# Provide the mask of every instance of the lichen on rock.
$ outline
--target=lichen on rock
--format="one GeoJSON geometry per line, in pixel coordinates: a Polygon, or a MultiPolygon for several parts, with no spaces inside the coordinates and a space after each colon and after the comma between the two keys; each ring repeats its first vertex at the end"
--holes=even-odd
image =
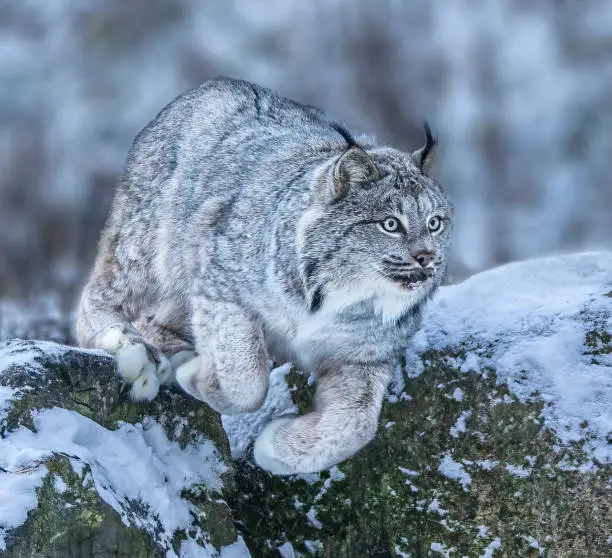
{"type": "MultiPolygon", "coordinates": [[[[385,402],[377,438],[356,457],[338,466],[333,474],[325,473],[307,478],[277,479],[245,463],[239,468],[236,500],[231,503],[237,515],[245,519],[246,540],[251,548],[276,548],[289,541],[295,550],[308,554],[307,541],[320,540],[326,556],[391,556],[403,551],[408,556],[427,556],[439,542],[458,556],[481,556],[494,539],[502,542],[501,556],[540,556],[540,546],[554,556],[605,556],[610,547],[606,525],[612,521],[610,506],[610,467],[593,463],[579,446],[563,447],[557,437],[541,423],[542,402],[524,404],[508,394],[507,385],[497,385],[493,370],[483,374],[459,374],[446,357],[459,358],[458,354],[429,353],[425,372],[408,383],[397,403],[385,402]],[[466,430],[454,438],[450,433],[458,417],[469,408],[471,415],[466,420],[466,430]],[[465,395],[460,402],[452,396],[459,387],[465,395]],[[440,467],[444,462],[455,467],[440,467]]],[[[298,389],[309,389],[304,380],[298,389]]]]}

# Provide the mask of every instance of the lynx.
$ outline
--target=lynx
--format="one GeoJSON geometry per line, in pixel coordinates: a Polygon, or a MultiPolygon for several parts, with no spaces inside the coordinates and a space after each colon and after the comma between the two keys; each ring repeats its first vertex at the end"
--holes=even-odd
{"type": "Polygon", "coordinates": [[[385,390],[409,339],[419,325],[422,309],[439,285],[445,272],[451,232],[451,208],[439,184],[430,175],[436,144],[426,124],[426,145],[410,154],[384,146],[329,119],[323,111],[293,102],[255,84],[223,78],[209,81],[172,101],[135,139],[119,182],[94,267],[79,304],[76,327],[79,344],[106,350],[116,357],[118,374],[129,384],[134,400],[152,400],[162,384],[177,382],[186,392],[224,414],[253,411],[262,405],[267,392],[270,360],[291,362],[316,376],[315,407],[305,415],[277,418],[264,427],[253,448],[257,465],[277,475],[320,471],[352,456],[374,437],[385,390]]]}

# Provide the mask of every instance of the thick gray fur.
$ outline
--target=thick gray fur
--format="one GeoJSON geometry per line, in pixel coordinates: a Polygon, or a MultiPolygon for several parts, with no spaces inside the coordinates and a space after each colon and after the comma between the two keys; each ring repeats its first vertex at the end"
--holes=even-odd
{"type": "Polygon", "coordinates": [[[152,399],[161,384],[175,379],[189,393],[222,413],[253,411],[262,404],[268,388],[269,360],[290,361],[318,377],[315,408],[304,416],[277,419],[268,424],[256,442],[254,453],[257,464],[277,474],[319,471],[349,457],[374,437],[384,392],[408,339],[418,326],[423,305],[437,288],[445,272],[451,229],[451,209],[439,185],[428,174],[436,142],[410,154],[377,144],[372,138],[349,133],[317,109],[292,102],[264,88],[242,81],[216,78],[172,101],[135,139],[119,184],[92,274],[81,298],[76,327],[79,344],[108,350],[117,356],[119,373],[131,384],[134,399],[152,399]]]}

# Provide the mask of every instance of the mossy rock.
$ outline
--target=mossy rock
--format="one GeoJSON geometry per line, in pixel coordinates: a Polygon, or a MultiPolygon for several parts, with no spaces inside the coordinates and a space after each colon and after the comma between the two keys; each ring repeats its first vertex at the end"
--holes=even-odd
{"type": "Polygon", "coordinates": [[[82,476],[75,473],[68,458],[59,455],[45,461],[48,472],[37,491],[38,507],[29,517],[25,524],[11,532],[8,538],[8,550],[0,555],[19,558],[60,558],[69,557],[116,556],[124,558],[145,558],[162,557],[163,553],[153,544],[146,533],[134,527],[124,525],[119,515],[99,498],[91,481],[89,466],[82,476]]]}
{"type": "Polygon", "coordinates": [[[11,464],[0,469],[0,482],[10,494],[12,485],[26,475],[32,479],[29,488],[36,497],[24,523],[10,530],[0,528],[0,556],[29,558],[111,556],[147,557],[180,555],[182,544],[200,545],[204,556],[214,556],[227,545],[240,545],[231,512],[224,499],[234,491],[234,471],[227,440],[218,414],[206,406],[177,392],[163,391],[152,403],[138,404],[129,400],[115,373],[114,361],[103,353],[80,350],[44,342],[13,341],[0,344],[0,387],[5,395],[4,406],[0,399],[0,447],[6,447],[4,459],[11,464]],[[181,505],[176,513],[184,515],[182,522],[164,519],[164,514],[172,516],[173,510],[155,509],[150,502],[163,503],[167,497],[167,505],[181,505]],[[181,455],[189,462],[178,472],[174,471],[181,455]],[[113,467],[127,467],[123,484],[120,471],[109,471],[113,467]],[[155,473],[150,482],[137,477],[155,473]],[[33,455],[24,461],[22,451],[30,451],[33,455]],[[172,451],[179,457],[166,463],[172,451]],[[134,449],[126,458],[120,453],[134,449]],[[147,500],[149,490],[154,498],[147,500]]]}
{"type": "MultiPolygon", "coordinates": [[[[508,394],[507,385],[497,385],[493,371],[483,374],[458,373],[449,363],[448,355],[429,353],[426,369],[417,379],[406,379],[406,389],[395,402],[386,401],[376,439],[354,458],[323,474],[289,478],[274,477],[243,462],[238,470],[236,498],[231,504],[237,517],[243,518],[243,533],[254,556],[279,556],[277,548],[289,541],[296,553],[336,557],[437,556],[481,556],[489,548],[493,556],[543,556],[569,556],[610,556],[611,545],[609,527],[612,523],[610,467],[592,464],[580,447],[563,447],[553,433],[541,424],[542,402],[524,404],[508,394]]],[[[293,372],[291,380],[300,394],[310,391],[303,376],[293,372]]]]}

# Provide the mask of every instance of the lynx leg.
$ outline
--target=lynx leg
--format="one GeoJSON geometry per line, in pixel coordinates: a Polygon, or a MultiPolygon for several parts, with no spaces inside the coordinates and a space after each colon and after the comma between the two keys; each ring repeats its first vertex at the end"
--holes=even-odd
{"type": "Polygon", "coordinates": [[[115,251],[116,239],[111,238],[110,233],[105,231],[93,273],[83,293],[77,313],[76,330],[77,341],[81,346],[102,349],[116,357],[118,374],[131,386],[130,395],[135,400],[152,400],[157,394],[160,384],[160,377],[165,379],[170,376],[170,363],[160,350],[146,342],[130,321],[131,315],[138,313],[140,300],[144,299],[146,293],[140,292],[136,286],[147,284],[143,279],[146,272],[136,264],[129,268],[129,274],[119,265],[115,251]]]}
{"type": "Polygon", "coordinates": [[[205,402],[218,412],[225,414],[253,411],[262,405],[267,392],[269,375],[268,360],[261,328],[244,310],[232,303],[212,301],[199,297],[194,302],[192,324],[198,356],[178,368],[176,372],[176,380],[187,393],[200,400],[205,402]]]}
{"type": "Polygon", "coordinates": [[[317,472],[350,457],[375,437],[383,397],[391,372],[386,366],[378,367],[367,365],[339,365],[335,363],[321,367],[317,387],[314,410],[297,418],[281,418],[268,423],[257,440],[254,449],[254,459],[259,466],[277,475],[317,472]]]}
{"type": "Polygon", "coordinates": [[[117,362],[117,372],[127,384],[131,384],[130,395],[135,401],[146,400],[151,400],[157,395],[160,384],[160,377],[165,379],[171,376],[171,366],[166,357],[156,348],[146,343],[141,335],[123,315],[119,310],[115,311],[98,302],[86,291],[80,305],[77,321],[77,340],[81,346],[103,349],[115,357],[117,362]]]}

